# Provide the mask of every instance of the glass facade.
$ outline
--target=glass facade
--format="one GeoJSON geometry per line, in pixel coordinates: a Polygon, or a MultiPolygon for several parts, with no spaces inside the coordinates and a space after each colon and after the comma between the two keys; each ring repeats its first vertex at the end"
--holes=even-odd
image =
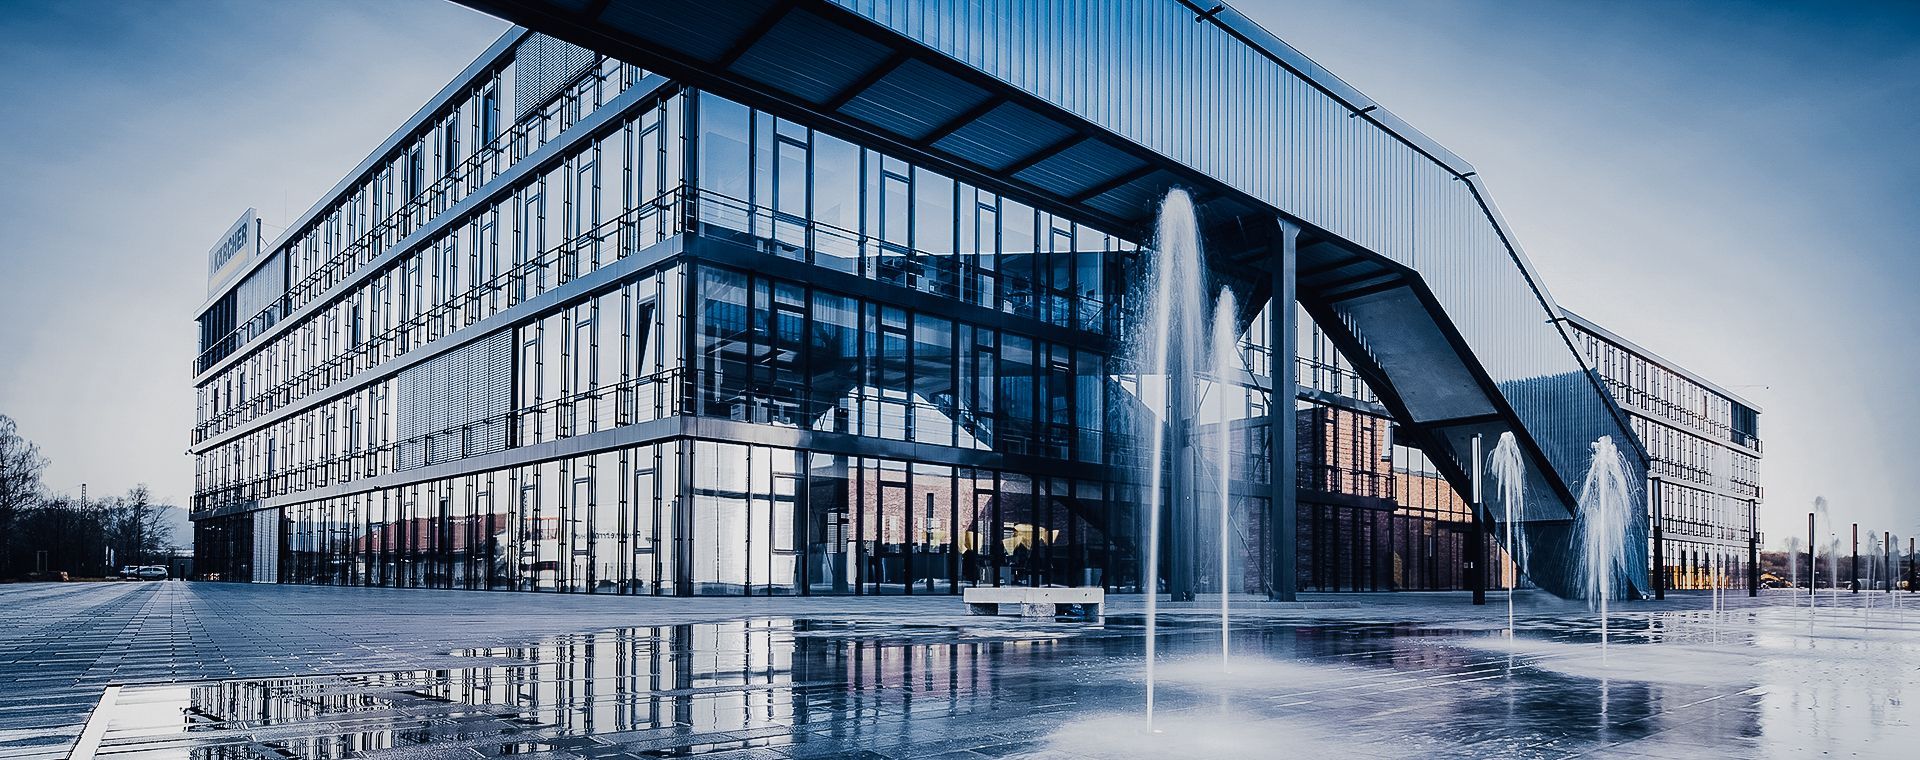
{"type": "MultiPolygon", "coordinates": [[[[214,296],[201,317],[194,512],[201,570],[226,580],[622,594],[943,594],[978,585],[1093,585],[1133,592],[1166,569],[1141,567],[1143,453],[1134,433],[1153,421],[1142,379],[1123,348],[1146,232],[1102,210],[1099,186],[1037,194],[831,118],[792,118],[530,32],[508,35],[265,252],[261,272],[214,296]]],[[[1472,189],[1450,168],[1214,26],[1194,24],[1177,3],[1138,3],[1109,47],[1080,49],[1081,11],[1053,9],[1044,23],[987,28],[987,15],[852,2],[853,10],[1188,166],[1343,240],[1415,269],[1547,461],[1561,472],[1583,471],[1586,442],[1617,427],[1616,412],[1559,329],[1536,318],[1547,301],[1472,189]],[[1008,39],[1046,29],[1051,60],[1022,63],[1008,39]],[[1067,53],[1110,62],[1131,75],[1098,82],[1067,53]],[[1174,118],[1230,104],[1248,109],[1241,121],[1174,118]],[[1147,92],[1150,79],[1191,73],[1205,86],[1147,92]]],[[[1275,308],[1297,325],[1298,587],[1309,590],[1458,589],[1475,521],[1448,474],[1460,458],[1445,439],[1411,435],[1301,306],[1271,303],[1247,318],[1241,379],[1211,378],[1206,402],[1230,418],[1238,456],[1228,494],[1200,494],[1206,509],[1232,510],[1229,545],[1203,530],[1192,546],[1204,567],[1226,552],[1244,572],[1226,580],[1200,573],[1201,590],[1266,591],[1270,580],[1268,369],[1275,308]]],[[[1356,334],[1377,318],[1333,303],[1329,313],[1356,334]]]]}
{"type": "MultiPolygon", "coordinates": [[[[492,182],[467,178],[487,161],[414,158],[420,150],[456,150],[448,137],[398,150],[399,176],[418,187],[474,188],[451,200],[423,190],[406,204],[371,208],[408,222],[375,226],[332,257],[308,235],[283,245],[331,279],[324,300],[289,291],[264,329],[221,337],[202,359],[196,516],[209,575],[260,581],[276,555],[279,582],[655,594],[942,593],[975,584],[1105,583],[1139,574],[1111,511],[1107,410],[1119,274],[1139,250],[1135,243],[815,130],[597,58],[496,142],[474,140],[485,153],[512,135],[546,135],[539,149],[500,153],[492,182]],[[278,538],[248,529],[262,513],[278,515],[278,538]],[[549,134],[536,127],[554,114],[570,115],[549,134]]],[[[514,82],[476,85],[487,99],[514,82]]]]}
{"type": "MultiPolygon", "coordinates": [[[[1377,395],[1330,343],[1324,332],[1302,314],[1296,370],[1301,391],[1296,410],[1298,504],[1296,545],[1297,575],[1301,589],[1319,591],[1443,590],[1469,588],[1472,581],[1464,567],[1475,532],[1470,504],[1421,448],[1408,443],[1392,416],[1379,405],[1377,395]]],[[[1495,588],[1526,583],[1516,564],[1507,555],[1496,530],[1480,534],[1493,561],[1489,583],[1495,588]]]]}

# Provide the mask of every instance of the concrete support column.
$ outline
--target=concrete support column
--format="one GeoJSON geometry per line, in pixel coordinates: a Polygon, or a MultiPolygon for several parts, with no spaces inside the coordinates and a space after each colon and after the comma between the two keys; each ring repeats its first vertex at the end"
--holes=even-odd
{"type": "Polygon", "coordinates": [[[1269,457],[1269,522],[1273,566],[1269,592],[1270,601],[1292,601],[1296,600],[1297,578],[1295,538],[1297,531],[1295,398],[1297,394],[1296,377],[1296,274],[1299,225],[1280,218],[1273,252],[1275,256],[1269,313],[1270,376],[1272,388],[1268,409],[1269,457]]]}

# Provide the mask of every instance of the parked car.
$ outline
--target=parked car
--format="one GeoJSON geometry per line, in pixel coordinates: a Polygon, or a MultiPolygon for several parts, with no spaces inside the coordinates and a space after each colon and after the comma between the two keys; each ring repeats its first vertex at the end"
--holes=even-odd
{"type": "Polygon", "coordinates": [[[139,566],[123,566],[118,573],[121,580],[139,580],[139,566]]]}
{"type": "Polygon", "coordinates": [[[154,565],[142,566],[137,571],[139,579],[144,580],[167,580],[169,576],[168,568],[164,566],[154,565]]]}

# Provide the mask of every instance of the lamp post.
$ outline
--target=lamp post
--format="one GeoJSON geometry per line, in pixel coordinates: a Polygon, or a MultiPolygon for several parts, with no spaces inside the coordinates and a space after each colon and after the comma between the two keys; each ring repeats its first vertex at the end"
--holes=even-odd
{"type": "Polygon", "coordinates": [[[1482,518],[1482,505],[1483,501],[1482,484],[1484,463],[1482,452],[1483,435],[1476,433],[1471,442],[1472,466],[1471,470],[1472,526],[1467,563],[1468,576],[1472,589],[1472,605],[1484,605],[1486,601],[1487,577],[1487,558],[1486,535],[1482,518]]]}
{"type": "Polygon", "coordinates": [[[1849,580],[1850,592],[1857,594],[1859,590],[1857,581],[1859,577],[1858,559],[1859,545],[1859,534],[1857,522],[1852,524],[1852,550],[1850,558],[1850,575],[1849,580]]]}
{"type": "Polygon", "coordinates": [[[1808,518],[1809,533],[1808,552],[1808,557],[1810,608],[1814,605],[1817,584],[1816,579],[1816,551],[1817,538],[1815,522],[1816,517],[1814,512],[1810,512],[1808,518]]]}

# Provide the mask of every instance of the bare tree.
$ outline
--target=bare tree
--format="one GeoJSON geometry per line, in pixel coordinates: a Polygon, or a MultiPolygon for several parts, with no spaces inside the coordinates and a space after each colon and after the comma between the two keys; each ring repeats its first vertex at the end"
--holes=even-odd
{"type": "Polygon", "coordinates": [[[0,577],[11,577],[16,569],[11,566],[15,548],[13,544],[21,514],[37,505],[43,497],[42,475],[49,461],[35,444],[19,435],[16,423],[6,415],[0,415],[0,577]]]}
{"type": "Polygon", "coordinates": [[[122,496],[91,502],[47,494],[41,478],[49,461],[36,445],[19,435],[15,421],[0,414],[0,578],[41,577],[61,572],[83,576],[108,575],[115,569],[106,562],[110,555],[116,564],[146,564],[163,562],[173,549],[167,517],[170,506],[156,501],[145,484],[136,486],[122,496]]]}
{"type": "Polygon", "coordinates": [[[100,504],[83,504],[78,499],[54,495],[38,499],[17,515],[15,534],[17,556],[14,563],[23,576],[44,578],[62,572],[78,577],[99,577],[107,573],[100,504]]]}
{"type": "Polygon", "coordinates": [[[100,504],[100,516],[104,541],[119,564],[148,564],[164,559],[171,550],[170,530],[165,520],[165,511],[171,507],[154,501],[147,486],[143,484],[131,488],[125,496],[106,499],[100,504]]]}

